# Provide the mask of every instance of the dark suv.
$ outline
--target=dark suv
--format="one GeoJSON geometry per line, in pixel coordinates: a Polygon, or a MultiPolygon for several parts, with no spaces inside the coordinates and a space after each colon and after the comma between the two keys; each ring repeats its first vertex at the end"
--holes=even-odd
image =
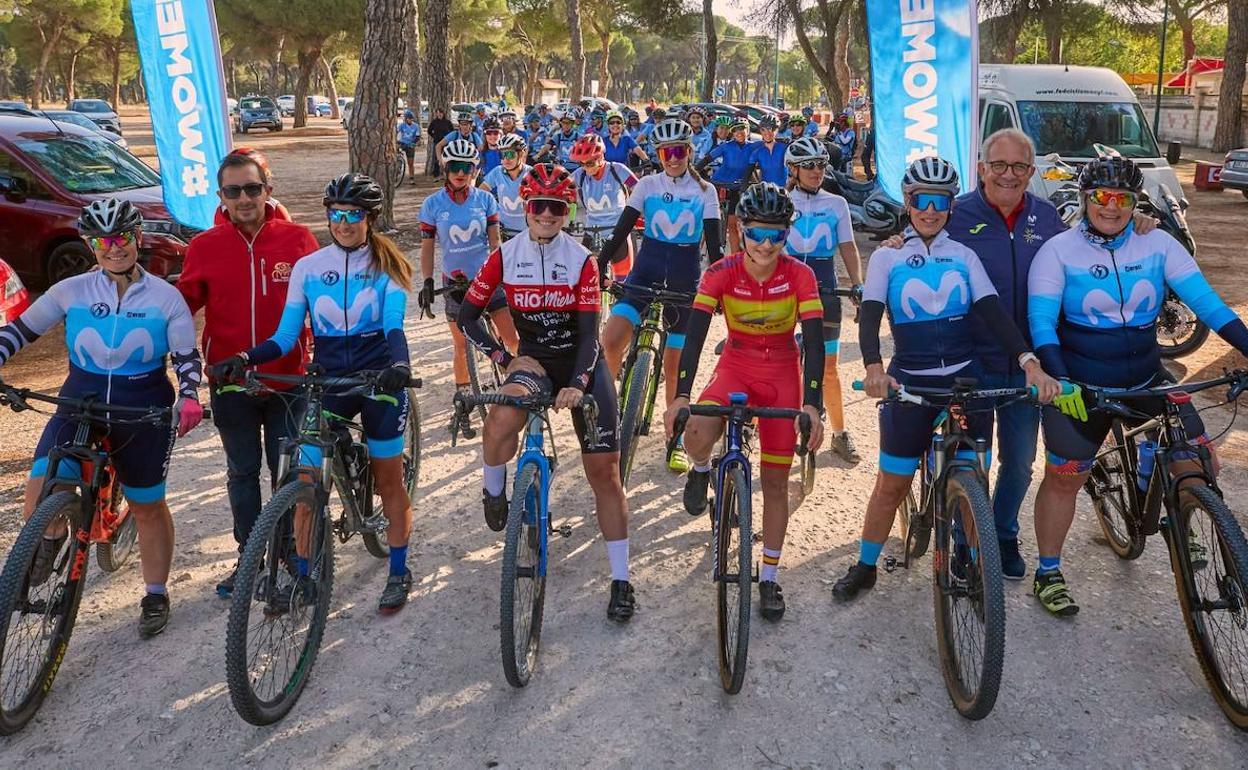
{"type": "Polygon", "coordinates": [[[234,128],[236,132],[246,134],[251,128],[265,128],[271,131],[283,131],[283,121],[281,111],[277,104],[271,98],[260,96],[246,96],[239,100],[238,112],[234,121],[234,128]]]}
{"type": "Polygon", "coordinates": [[[95,259],[77,233],[76,222],[82,207],[103,197],[127,198],[137,206],[144,216],[140,261],[153,274],[167,278],[179,273],[189,239],[198,232],[174,222],[163,203],[160,178],[150,167],[114,143],[90,130],[32,115],[0,111],[0,243],[4,244],[4,257],[31,288],[41,288],[95,265],[95,259]]]}

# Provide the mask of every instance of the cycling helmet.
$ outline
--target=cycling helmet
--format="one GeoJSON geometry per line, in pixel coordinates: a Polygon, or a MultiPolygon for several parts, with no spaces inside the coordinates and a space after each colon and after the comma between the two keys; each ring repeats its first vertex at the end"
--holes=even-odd
{"type": "Polygon", "coordinates": [[[775,118],[769,115],[765,115],[759,120],[758,125],[760,130],[764,129],[775,130],[778,128],[778,124],[775,118]]]}
{"type": "Polygon", "coordinates": [[[794,214],[794,206],[787,192],[781,186],[768,182],[760,182],[752,185],[741,194],[735,212],[738,219],[743,222],[749,221],[788,226],[794,214]]]}
{"type": "Polygon", "coordinates": [[[713,125],[717,128],[721,126],[726,127],[730,127],[733,121],[731,117],[725,114],[721,114],[714,118],[713,125]]]}
{"type": "Polygon", "coordinates": [[[512,110],[505,110],[498,115],[499,120],[510,119],[514,121],[519,117],[516,112],[512,110]]]}
{"type": "Polygon", "coordinates": [[[558,164],[536,164],[522,181],[519,188],[521,199],[526,200],[543,198],[560,200],[570,203],[575,203],[577,198],[577,187],[570,174],[565,168],[558,164]]]}
{"type": "Polygon", "coordinates": [[[507,150],[512,149],[519,150],[523,150],[527,149],[527,144],[524,138],[517,134],[513,133],[507,133],[500,138],[498,143],[497,148],[501,150],[507,150]]]}
{"type": "Polygon", "coordinates": [[[132,231],[142,225],[142,216],[138,209],[128,200],[114,198],[94,201],[82,209],[77,224],[80,234],[85,237],[103,236],[132,231]]]}
{"type": "Polygon", "coordinates": [[[322,203],[327,208],[334,204],[344,204],[358,207],[370,212],[377,210],[382,205],[384,198],[383,190],[371,177],[353,172],[348,172],[330,181],[326,186],[322,203]]]}
{"type": "Polygon", "coordinates": [[[481,126],[482,132],[493,131],[501,131],[501,126],[498,120],[493,117],[489,117],[484,119],[481,126]]]}
{"type": "Polygon", "coordinates": [[[948,161],[936,156],[926,156],[916,160],[909,165],[902,179],[902,191],[906,194],[919,190],[944,191],[956,196],[959,191],[959,180],[957,171],[948,161]]]}
{"type": "Polygon", "coordinates": [[[540,123],[540,116],[535,112],[531,112],[526,115],[524,120],[525,124],[533,123],[535,122],[540,123]]]}
{"type": "Polygon", "coordinates": [[[798,164],[813,161],[820,161],[827,165],[830,159],[828,150],[824,143],[811,136],[802,136],[790,143],[786,150],[784,160],[785,164],[798,164]]]}
{"type": "Polygon", "coordinates": [[[691,116],[696,114],[702,117],[705,122],[707,117],[707,113],[706,109],[699,105],[690,105],[684,113],[684,119],[687,120],[691,116]]]}
{"type": "Polygon", "coordinates": [[[733,117],[730,126],[730,130],[734,131],[740,128],[749,132],[749,124],[746,116],[740,114],[733,117]]]}
{"type": "Polygon", "coordinates": [[[1089,162],[1081,169],[1078,179],[1078,185],[1081,192],[1101,188],[1129,190],[1138,193],[1143,187],[1143,174],[1131,160],[1120,157],[1102,157],[1089,162]]]}
{"type": "Polygon", "coordinates": [[[584,163],[603,158],[605,153],[605,143],[599,134],[585,134],[576,140],[573,144],[569,154],[569,159],[576,163],[584,163]]]}
{"type": "Polygon", "coordinates": [[[469,140],[460,138],[450,141],[443,148],[440,160],[444,163],[455,161],[467,161],[475,164],[479,162],[480,156],[476,144],[469,140]]]}
{"type": "Polygon", "coordinates": [[[608,122],[613,119],[619,119],[624,122],[625,116],[618,110],[610,110],[605,113],[604,122],[608,122]]]}
{"type": "Polygon", "coordinates": [[[692,132],[691,126],[683,120],[675,119],[665,119],[657,124],[650,135],[650,139],[656,146],[675,143],[686,143],[691,140],[692,132]]]}
{"type": "Polygon", "coordinates": [[[605,120],[606,116],[606,111],[600,108],[595,108],[591,113],[591,119],[605,120]]]}
{"type": "Polygon", "coordinates": [[[655,107],[650,114],[656,123],[661,120],[666,119],[667,115],[667,111],[663,108],[659,107],[655,107]]]}
{"type": "Polygon", "coordinates": [[[806,106],[802,108],[801,113],[804,117],[809,118],[813,116],[814,112],[813,108],[810,106],[806,106]]]}
{"type": "Polygon", "coordinates": [[[408,109],[404,111],[404,119],[411,118],[415,118],[415,115],[412,110],[408,109]]]}
{"type": "Polygon", "coordinates": [[[776,117],[780,124],[786,124],[789,122],[790,114],[786,112],[779,112],[776,117]]]}
{"type": "Polygon", "coordinates": [[[473,123],[475,122],[471,113],[472,112],[461,112],[457,114],[457,123],[473,123]]]}
{"type": "Polygon", "coordinates": [[[582,117],[581,111],[575,107],[568,107],[559,118],[561,121],[568,120],[575,122],[579,122],[582,117]]]}

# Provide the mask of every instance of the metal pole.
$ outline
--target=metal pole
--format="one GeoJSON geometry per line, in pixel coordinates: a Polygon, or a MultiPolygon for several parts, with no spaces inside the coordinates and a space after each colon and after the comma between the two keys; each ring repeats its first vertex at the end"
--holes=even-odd
{"type": "Polygon", "coordinates": [[[1155,140],[1158,134],[1164,71],[1164,60],[1168,22],[1169,0],[1163,0],[1163,18],[1160,39],[1160,43],[1155,98],[1155,104],[1153,120],[1153,133],[1155,140]]]}
{"type": "Polygon", "coordinates": [[[778,107],[780,98],[779,85],[780,59],[781,16],[778,12],[777,17],[777,23],[775,47],[774,87],[772,105],[774,107],[778,107]]]}

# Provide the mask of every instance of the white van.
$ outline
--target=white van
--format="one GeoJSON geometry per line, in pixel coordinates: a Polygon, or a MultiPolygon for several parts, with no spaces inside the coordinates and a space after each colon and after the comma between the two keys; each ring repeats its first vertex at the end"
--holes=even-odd
{"type": "Polygon", "coordinates": [[[979,110],[981,139],[1002,128],[1020,128],[1036,145],[1037,171],[1030,184],[1030,191],[1044,199],[1068,181],[1053,171],[1053,163],[1045,163],[1044,156],[1054,152],[1066,163],[1077,166],[1096,157],[1095,143],[1104,145],[1133,160],[1144,173],[1146,190],[1159,201],[1157,193],[1164,184],[1185,209],[1188,204],[1177,177],[1161,153],[1136,95],[1116,73],[1106,68],[1062,65],[980,65],[979,110]]]}

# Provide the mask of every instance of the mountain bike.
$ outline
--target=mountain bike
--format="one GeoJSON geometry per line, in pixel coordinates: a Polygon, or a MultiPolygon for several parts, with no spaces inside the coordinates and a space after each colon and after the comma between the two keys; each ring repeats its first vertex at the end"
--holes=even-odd
{"type": "MultiPolygon", "coordinates": [[[[550,516],[549,493],[552,475],[557,466],[553,437],[548,448],[545,440],[550,430],[547,411],[554,403],[554,396],[513,396],[502,394],[457,394],[453,397],[457,419],[467,419],[472,409],[489,404],[508,406],[528,411],[523,450],[517,460],[506,527],[502,564],[500,610],[500,646],[505,679],[515,688],[527,685],[536,663],[543,615],[548,557],[549,535],[557,533],[564,538],[571,537],[571,526],[565,523],[556,528],[550,516]]],[[[586,441],[593,442],[597,420],[597,406],[592,396],[586,395],[580,400],[585,419],[586,441]]]]}
{"type": "Polygon", "coordinates": [[[631,285],[613,284],[607,290],[618,299],[631,295],[639,295],[650,300],[641,322],[634,327],[632,338],[620,375],[622,385],[620,395],[620,471],[622,484],[627,487],[639,438],[648,435],[653,419],[659,384],[662,374],[664,352],[666,348],[667,334],[663,321],[665,303],[688,305],[694,300],[694,294],[631,285]]]}
{"type": "MultiPolygon", "coordinates": [[[[471,390],[474,395],[496,392],[505,379],[505,371],[470,340],[466,338],[465,357],[471,390]]],[[[458,297],[459,302],[464,302],[472,280],[462,275],[456,275],[447,286],[435,290],[434,295],[439,296],[449,293],[458,297]]],[[[494,339],[501,339],[489,313],[484,313],[478,321],[494,339]]],[[[464,439],[475,439],[476,431],[468,420],[458,423],[464,439]]],[[[481,405],[478,409],[480,421],[484,421],[486,414],[485,406],[481,405]]],[[[452,424],[457,421],[452,416],[452,424]]]]}
{"type": "Polygon", "coordinates": [[[714,494],[711,504],[712,543],[714,551],[711,577],[716,587],[716,605],[719,671],[722,689],[731,694],[739,693],[743,683],[748,654],[751,596],[751,583],[758,581],[752,563],[752,476],[749,458],[755,419],[800,419],[800,439],[795,451],[800,455],[806,454],[811,427],[809,415],[797,409],[749,407],[745,393],[730,393],[730,405],[692,405],[677,414],[673,435],[668,444],[669,452],[675,446],[690,415],[721,417],[727,420],[720,455],[715,459],[714,494]]]}
{"type": "MultiPolygon", "coordinates": [[[[941,409],[933,425],[932,445],[921,464],[918,504],[910,494],[898,509],[903,543],[903,566],[907,568],[925,554],[935,534],[935,552],[932,563],[935,622],[942,674],[953,705],[962,716],[976,721],[988,715],[995,704],[1001,682],[1005,637],[1005,611],[1001,565],[988,484],[988,441],[967,434],[966,417],[971,412],[992,409],[996,401],[1035,398],[1031,388],[976,389],[974,380],[958,378],[952,390],[906,387],[890,394],[889,400],[941,409]]],[[[853,390],[864,390],[862,381],[854,381],[853,390]]]]}
{"type": "MultiPolygon", "coordinates": [[[[283,441],[278,466],[279,486],[261,512],[241,555],[227,624],[226,641],[227,682],[234,707],[247,723],[268,725],[284,717],[299,699],[318,653],[328,615],[334,575],[333,550],[335,537],[343,543],[359,533],[369,554],[382,560],[390,556],[385,534],[389,524],[374,489],[368,451],[360,423],[335,415],[322,406],[326,395],[362,395],[392,402],[396,396],[374,390],[379,372],[362,371],[347,377],[325,377],[314,363],[306,376],[248,372],[244,383],[251,392],[266,390],[265,381],[298,386],[305,391],[307,403],[298,436],[283,441]],[[336,518],[329,509],[330,494],[336,490],[343,508],[336,518]]],[[[403,477],[409,496],[415,494],[419,465],[419,415],[415,394],[422,381],[412,377],[407,393],[411,408],[404,429],[403,477]]]]}
{"type": "Polygon", "coordinates": [[[1217,484],[1210,447],[1187,435],[1179,410],[1191,401],[1191,394],[1228,385],[1226,402],[1235,402],[1248,388],[1248,372],[1236,371],[1216,379],[1179,385],[1119,391],[1083,386],[1091,408],[1114,415],[1112,433],[1097,456],[1084,488],[1092,499],[1097,518],[1112,550],[1122,559],[1134,559],[1142,553],[1146,538],[1160,532],[1167,544],[1179,602],[1189,637],[1206,682],[1221,710],[1235,726],[1248,731],[1248,541],[1217,484]],[[1132,406],[1145,398],[1164,405],[1163,414],[1155,417],[1132,406]],[[1143,437],[1154,449],[1151,464],[1136,445],[1136,437],[1143,437]],[[1198,467],[1170,468],[1170,461],[1197,460],[1198,467]]]}
{"type": "Polygon", "coordinates": [[[22,729],[35,715],[52,686],[67,649],[86,582],[89,546],[95,544],[97,564],[108,573],[116,570],[131,557],[136,538],[136,525],[121,497],[121,489],[101,429],[109,426],[145,424],[168,427],[171,419],[171,408],[112,406],[94,395],[81,399],[52,396],[0,383],[0,403],[16,411],[33,410],[32,401],[56,406],[61,417],[75,424],[73,439],[49,450],[47,471],[36,508],[22,528],[0,574],[0,735],[10,735],[22,729]],[[60,541],[42,576],[36,574],[43,538],[50,532],[60,541]]]}

